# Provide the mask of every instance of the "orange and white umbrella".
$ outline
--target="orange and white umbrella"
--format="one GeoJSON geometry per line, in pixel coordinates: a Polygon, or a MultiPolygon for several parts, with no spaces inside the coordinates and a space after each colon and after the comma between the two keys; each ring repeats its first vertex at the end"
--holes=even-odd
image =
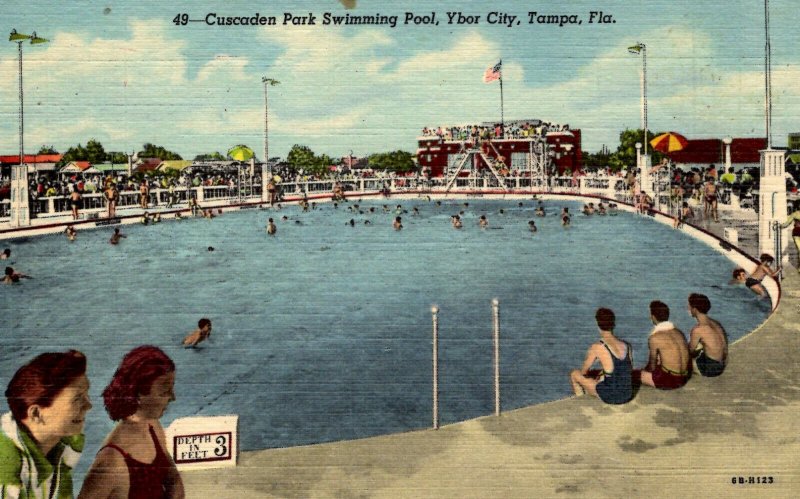
{"type": "Polygon", "coordinates": [[[659,135],[650,141],[650,144],[654,150],[664,153],[668,153],[683,150],[688,144],[688,140],[683,136],[675,132],[668,132],[659,135]]]}

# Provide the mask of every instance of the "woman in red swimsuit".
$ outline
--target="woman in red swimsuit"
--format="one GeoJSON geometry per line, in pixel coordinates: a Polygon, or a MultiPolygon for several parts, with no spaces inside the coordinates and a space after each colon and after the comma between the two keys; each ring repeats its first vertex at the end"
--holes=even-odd
{"type": "Polygon", "coordinates": [[[166,438],[159,420],[169,403],[174,399],[175,364],[163,351],[153,346],[139,346],[127,354],[103,393],[105,406],[112,420],[119,422],[106,439],[85,479],[79,498],[139,498],[143,499],[184,498],[184,491],[182,481],[175,465],[166,450],[166,438]]]}

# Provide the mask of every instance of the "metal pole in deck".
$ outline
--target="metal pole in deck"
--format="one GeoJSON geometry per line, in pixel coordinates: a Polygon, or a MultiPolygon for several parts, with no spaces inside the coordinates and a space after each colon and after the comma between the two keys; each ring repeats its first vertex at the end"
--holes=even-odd
{"type": "Polygon", "coordinates": [[[438,314],[439,308],[435,305],[431,307],[433,330],[433,355],[432,353],[433,362],[433,429],[439,429],[439,425],[438,376],[438,314]]]}
{"type": "Polygon", "coordinates": [[[494,365],[494,377],[495,399],[495,415],[500,416],[500,360],[499,337],[500,330],[499,323],[499,300],[496,298],[492,300],[493,318],[494,365]]]}

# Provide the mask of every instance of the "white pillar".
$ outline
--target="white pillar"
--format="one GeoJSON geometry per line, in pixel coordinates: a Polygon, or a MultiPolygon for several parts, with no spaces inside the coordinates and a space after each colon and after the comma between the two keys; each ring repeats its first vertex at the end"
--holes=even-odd
{"type": "MultiPolygon", "coordinates": [[[[759,188],[759,239],[758,250],[759,254],[764,253],[775,254],[775,241],[776,235],[773,230],[772,226],[774,222],[784,223],[787,217],[787,202],[785,178],[785,152],[781,150],[766,149],[761,151],[760,181],[759,188]]],[[[783,264],[788,263],[788,255],[789,229],[781,230],[783,264]]]]}
{"type": "Polygon", "coordinates": [[[725,174],[728,170],[732,165],[731,152],[731,148],[732,138],[730,137],[723,138],[723,142],[725,145],[725,174]]]}
{"type": "Polygon", "coordinates": [[[27,165],[23,164],[18,164],[11,167],[11,182],[10,227],[24,227],[30,225],[29,198],[29,191],[27,165]]]}
{"type": "Polygon", "coordinates": [[[271,179],[269,177],[269,170],[267,160],[262,165],[261,175],[262,193],[261,198],[262,202],[268,202],[269,200],[268,184],[271,179]]]}
{"type": "Polygon", "coordinates": [[[653,187],[652,177],[650,173],[651,165],[651,157],[647,154],[641,154],[641,150],[642,144],[638,142],[636,143],[637,157],[637,167],[639,170],[638,176],[641,188],[643,192],[653,197],[655,193],[653,187]]]}

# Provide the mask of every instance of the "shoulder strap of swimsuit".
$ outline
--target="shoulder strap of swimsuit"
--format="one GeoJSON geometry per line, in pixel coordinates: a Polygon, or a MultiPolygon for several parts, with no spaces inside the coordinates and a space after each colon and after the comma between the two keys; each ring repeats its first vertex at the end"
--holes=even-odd
{"type": "Polygon", "coordinates": [[[111,448],[119,452],[124,458],[129,459],[132,457],[125,451],[120,447],[115,444],[111,443],[110,443],[98,449],[98,453],[101,451],[106,448],[111,448]]]}
{"type": "Polygon", "coordinates": [[[623,360],[629,354],[630,346],[627,342],[623,341],[625,345],[625,354],[623,355],[623,359],[619,359],[610,348],[603,340],[600,340],[600,342],[608,351],[612,358],[619,360],[623,360]]]}

